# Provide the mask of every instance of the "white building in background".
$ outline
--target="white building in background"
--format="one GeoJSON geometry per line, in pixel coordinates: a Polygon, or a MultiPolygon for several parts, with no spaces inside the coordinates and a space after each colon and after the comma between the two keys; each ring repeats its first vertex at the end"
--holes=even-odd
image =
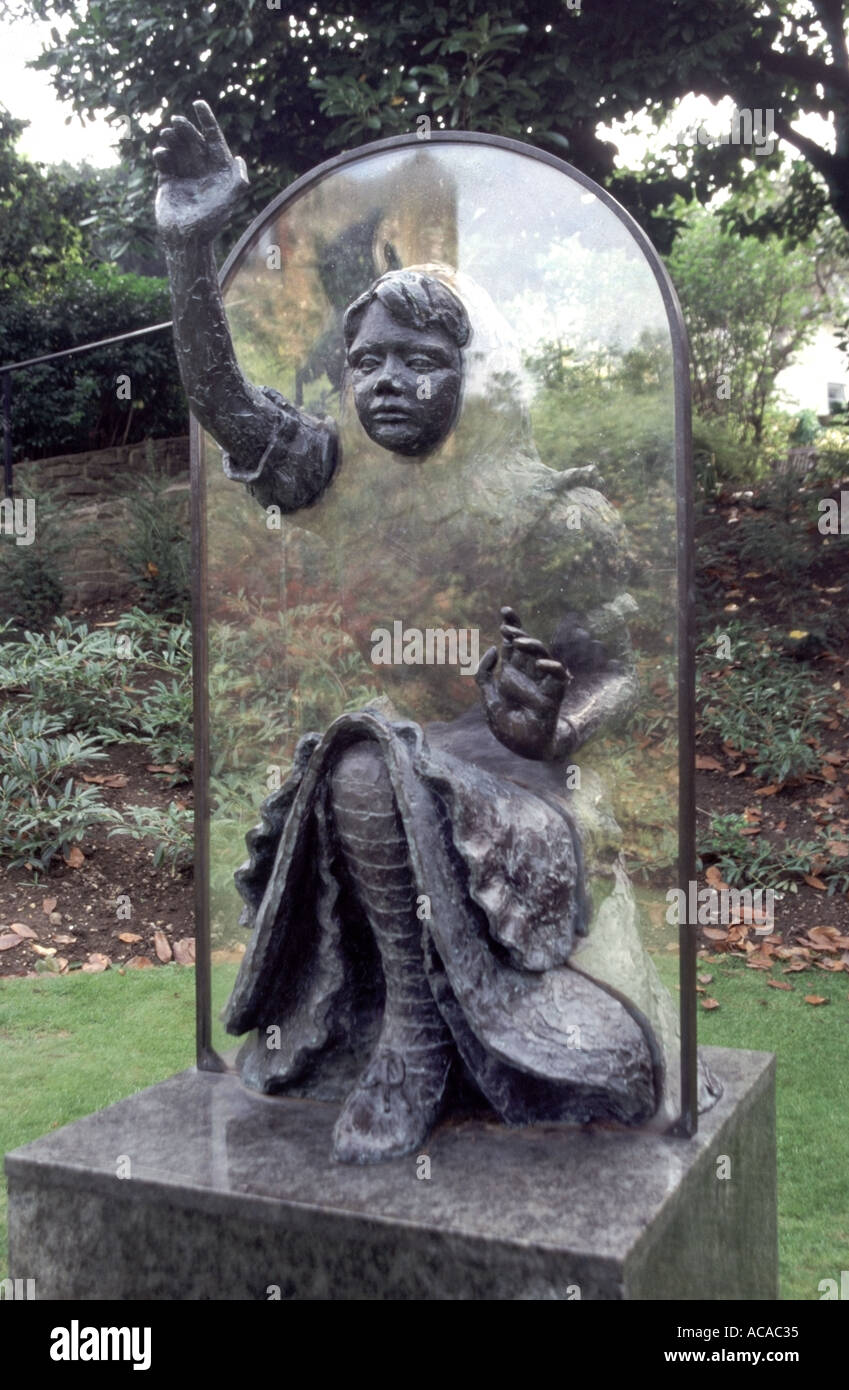
{"type": "Polygon", "coordinates": [[[833,324],[822,324],[808,344],[799,351],[793,363],[776,376],[776,386],[783,393],[782,406],[792,412],[810,410],[823,417],[829,415],[833,405],[845,406],[849,400],[849,357],[838,348],[833,324]]]}

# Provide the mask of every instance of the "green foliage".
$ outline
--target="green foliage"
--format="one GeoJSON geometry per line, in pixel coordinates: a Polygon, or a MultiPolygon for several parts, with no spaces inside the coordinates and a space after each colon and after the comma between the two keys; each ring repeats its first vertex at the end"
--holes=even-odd
{"type": "MultiPolygon", "coordinates": [[[[13,379],[13,457],[31,459],[184,433],[186,414],[170,332],[162,332],[16,372],[13,379]],[[118,376],[129,377],[130,400],[118,397],[118,376]]],[[[5,362],[19,361],[170,320],[170,303],[165,282],[120,272],[108,265],[92,268],[71,264],[54,280],[11,291],[0,300],[0,359],[5,362]]]]}
{"type": "Polygon", "coordinates": [[[730,885],[754,888],[769,888],[777,892],[796,891],[803,875],[812,873],[813,863],[822,848],[821,842],[783,840],[774,844],[762,835],[754,836],[742,833],[752,828],[741,814],[713,814],[710,819],[710,826],[698,836],[697,847],[701,867],[707,860],[719,868],[724,881],[730,885]]]}
{"type": "Polygon", "coordinates": [[[48,173],[42,165],[31,162],[16,152],[15,144],[26,123],[15,119],[0,105],[0,297],[14,290],[44,288],[63,276],[69,265],[79,264],[83,257],[83,238],[78,225],[85,208],[85,198],[80,185],[48,173]]]}
{"type": "Polygon", "coordinates": [[[793,444],[802,446],[811,444],[815,441],[820,431],[820,423],[814,410],[806,409],[798,412],[791,434],[791,439],[793,444]]]}
{"type": "Polygon", "coordinates": [[[13,864],[29,863],[39,870],[47,870],[54,855],[81,839],[90,827],[109,823],[138,839],[155,838],[154,865],[168,863],[173,874],[188,862],[192,814],[172,804],[166,812],[147,807],[128,807],[129,823],[119,813],[103,805],[98,787],[79,785],[67,772],[81,762],[105,758],[104,743],[129,742],[145,746],[153,760],[173,764],[172,785],[188,777],[192,761],[190,629],[184,625],[167,625],[140,610],[132,610],[112,628],[93,630],[60,617],[47,633],[26,632],[17,639],[8,626],[0,631],[0,694],[6,702],[0,713],[0,855],[13,864]]]}
{"type": "Polygon", "coordinates": [[[174,493],[168,494],[174,480],[163,474],[150,470],[139,476],[129,497],[130,515],[125,538],[117,550],[141,592],[143,607],[167,617],[185,618],[190,602],[189,570],[190,566],[190,546],[174,493]]]}
{"type": "Polygon", "coordinates": [[[179,871],[191,867],[193,852],[193,812],[172,802],[166,810],[148,806],[130,806],[125,809],[131,823],[124,823],[109,832],[110,836],[128,836],[137,841],[143,842],[150,839],[155,841],[153,860],[155,869],[167,863],[173,878],[179,871]]]}
{"type": "MultiPolygon", "coordinates": [[[[98,0],[5,0],[5,8],[63,22],[37,65],[54,73],[56,91],[82,114],[105,110],[115,123],[127,122],[120,148],[131,165],[146,169],[147,184],[132,201],[146,215],[153,184],[148,130],[139,113],[190,112],[190,102],[200,96],[211,102],[235,151],[250,155],[254,211],[283,183],[321,161],[334,144],[414,132],[418,116],[427,114],[436,127],[467,128],[527,138],[560,153],[611,189],[665,247],[674,233],[676,194],[708,201],[719,187],[746,186],[764,164],[777,165],[781,153],[746,161],[746,147],[654,144],[639,170],[616,170],[612,145],[597,132],[598,123],[647,115],[658,125],[680,97],[695,92],[775,109],[790,127],[803,110],[844,115],[847,103],[843,87],[831,81],[832,63],[842,64],[838,34],[820,29],[813,5],[769,0],[754,13],[750,0],[683,0],[671,7],[648,0],[592,6],[591,18],[559,0],[521,0],[429,6],[398,5],[396,0],[353,0],[340,10],[311,5],[273,7],[258,0],[231,0],[225,5],[191,7],[174,0],[98,0]]],[[[783,217],[787,222],[821,212],[827,198],[843,209],[842,150],[812,143],[801,151],[822,178],[794,188],[783,217]]]]}
{"type": "Polygon", "coordinates": [[[695,480],[707,497],[718,495],[724,484],[750,481],[762,471],[755,450],[741,438],[741,433],[733,419],[702,415],[697,409],[693,417],[693,459],[695,480]]]}
{"type": "Polygon", "coordinates": [[[807,245],[790,250],[780,239],[739,238],[723,231],[717,218],[707,211],[691,212],[668,257],[668,266],[681,300],[690,336],[695,398],[700,414],[728,419],[737,425],[741,438],[758,446],[762,441],[765,412],[773,396],[776,377],[829,313],[829,303],[816,294],[815,267],[807,245]]]}
{"type": "Polygon", "coordinates": [[[34,508],[34,529],[32,543],[19,545],[11,532],[0,536],[0,616],[20,629],[41,631],[52,622],[61,609],[64,594],[60,562],[69,549],[70,541],[62,529],[60,510],[47,495],[38,496],[30,493],[22,497],[19,492],[17,500],[25,509],[30,502],[34,508]]]}
{"type": "Polygon", "coordinates": [[[818,460],[814,476],[819,479],[830,480],[844,476],[849,466],[849,423],[845,418],[833,421],[819,430],[815,440],[818,460]]]}
{"type": "Polygon", "coordinates": [[[777,475],[771,479],[769,486],[758,491],[756,510],[741,517],[736,529],[736,550],[747,567],[764,572],[780,587],[785,588],[798,583],[810,568],[813,558],[807,529],[816,513],[810,509],[816,505],[800,489],[799,479],[791,475],[777,475]]]}
{"type": "Polygon", "coordinates": [[[20,711],[8,707],[0,710],[0,853],[11,867],[28,864],[37,871],[47,871],[54,857],[82,839],[90,827],[115,821],[116,813],[104,805],[98,787],[78,785],[72,771],[80,764],[107,757],[98,739],[86,734],[62,733],[62,721],[45,713],[20,711]]]}
{"type": "Polygon", "coordinates": [[[668,347],[645,332],[638,347],[626,353],[599,351],[587,360],[577,360],[571,350],[559,342],[544,344],[525,363],[540,385],[531,407],[534,438],[544,463],[558,470],[595,464],[602,476],[607,494],[619,500],[641,494],[670,475],[672,439],[670,408],[668,347]]]}
{"type": "Polygon", "coordinates": [[[0,696],[14,697],[18,709],[29,714],[43,712],[55,720],[59,729],[92,735],[106,742],[131,742],[150,745],[152,757],[188,768],[191,762],[191,636],[187,625],[167,625],[138,609],[121,617],[114,628],[89,629],[66,618],[59,618],[47,633],[25,632],[21,638],[0,644],[0,696]]]}
{"type": "Polygon", "coordinates": [[[822,758],[817,746],[817,727],[825,718],[825,695],[812,688],[806,671],[787,658],[777,657],[775,645],[759,640],[740,623],[713,632],[700,643],[697,667],[697,706],[704,734],[730,746],[749,761],[752,773],[759,779],[780,785],[799,780],[819,767],[822,758]],[[732,654],[730,671],[724,658],[716,657],[724,648],[725,638],[730,641],[732,654]]]}
{"type": "Polygon", "coordinates": [[[826,833],[815,840],[799,841],[783,839],[774,843],[762,833],[756,836],[744,833],[752,829],[743,815],[735,814],[712,814],[708,828],[698,835],[697,846],[701,868],[707,860],[717,866],[728,885],[769,888],[779,892],[797,892],[800,881],[807,875],[815,873],[827,884],[828,897],[849,892],[849,855],[835,855],[826,833]]]}

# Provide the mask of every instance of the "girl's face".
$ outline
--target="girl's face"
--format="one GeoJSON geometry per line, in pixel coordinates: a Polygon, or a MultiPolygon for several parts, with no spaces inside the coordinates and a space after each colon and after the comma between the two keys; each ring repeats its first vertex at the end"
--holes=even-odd
{"type": "Polygon", "coordinates": [[[437,327],[421,330],[398,323],[376,299],[365,313],[347,355],[357,413],[368,436],[385,449],[403,456],[416,457],[430,453],[449,432],[456,418],[462,382],[462,352],[445,332],[437,327]]]}

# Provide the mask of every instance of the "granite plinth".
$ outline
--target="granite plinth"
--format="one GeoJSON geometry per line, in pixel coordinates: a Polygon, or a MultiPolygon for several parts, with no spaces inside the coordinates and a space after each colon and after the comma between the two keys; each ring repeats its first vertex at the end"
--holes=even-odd
{"type": "Polygon", "coordinates": [[[230,1074],[186,1072],[8,1154],[11,1277],[35,1279],[38,1299],[639,1299],[775,1299],[777,1292],[774,1060],[770,1054],[705,1048],[708,1063],[724,1083],[724,1095],[692,1140],[596,1127],[541,1126],[518,1130],[480,1121],[448,1121],[435,1131],[422,1155],[364,1168],[335,1164],[328,1155],[336,1106],[309,1100],[267,1098],[250,1093],[230,1074]]]}

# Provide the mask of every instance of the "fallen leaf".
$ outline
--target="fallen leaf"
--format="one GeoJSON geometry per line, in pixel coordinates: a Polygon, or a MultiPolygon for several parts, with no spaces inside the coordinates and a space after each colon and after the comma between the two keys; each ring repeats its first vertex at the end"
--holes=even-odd
{"type": "Polygon", "coordinates": [[[808,929],[806,935],[807,940],[817,950],[836,951],[842,947],[842,939],[839,931],[836,927],[825,925],[827,926],[815,926],[808,929]]]}
{"type": "Polygon", "coordinates": [[[173,953],[170,944],[162,931],[158,929],[154,933],[154,944],[156,954],[161,963],[166,963],[172,960],[173,953]]]}
{"type": "Polygon", "coordinates": [[[784,991],[793,991],[793,987],[789,982],[774,980],[775,979],[767,981],[767,986],[784,991]]]}
{"type": "Polygon", "coordinates": [[[49,958],[55,956],[57,953],[56,948],[52,947],[46,947],[34,942],[30,942],[31,948],[40,958],[49,958]]]}
{"type": "Polygon", "coordinates": [[[30,939],[36,939],[37,933],[25,923],[13,922],[10,926],[9,930],[21,938],[30,939]]]}
{"type": "Polygon", "coordinates": [[[808,968],[807,962],[797,960],[792,962],[781,970],[783,974],[790,973],[796,973],[804,971],[808,968]]]}
{"type": "Polygon", "coordinates": [[[729,771],[728,776],[732,778],[738,777],[746,772],[747,765],[745,761],[742,761],[736,769],[729,771]]]}
{"type": "Polygon", "coordinates": [[[54,937],[54,941],[61,945],[68,945],[75,944],[76,940],[75,936],[64,934],[58,934],[54,937]]]}
{"type": "Polygon", "coordinates": [[[814,995],[805,995],[805,1001],[807,1004],[816,1006],[826,1004],[830,1001],[826,997],[814,995]]]}
{"type": "Polygon", "coordinates": [[[83,964],[82,969],[83,973],[101,973],[108,969],[111,963],[111,959],[103,953],[95,952],[89,954],[86,963],[83,964]]]}
{"type": "Polygon", "coordinates": [[[173,949],[175,961],[179,964],[184,965],[194,964],[195,960],[195,937],[183,938],[175,942],[173,949]]]}
{"type": "Polygon", "coordinates": [[[85,857],[79,846],[72,846],[65,857],[65,861],[71,868],[80,868],[85,862],[85,857]]]}
{"type": "Polygon", "coordinates": [[[714,975],[706,973],[697,975],[699,983],[703,985],[708,985],[714,980],[714,975]]]}
{"type": "Polygon", "coordinates": [[[47,916],[56,909],[58,899],[54,897],[52,898],[45,898],[42,903],[42,912],[47,916]]]}
{"type": "Polygon", "coordinates": [[[760,797],[766,797],[774,795],[781,790],[779,784],[770,784],[762,788],[755,790],[753,794],[760,797]]]}
{"type": "Polygon", "coordinates": [[[153,773],[175,773],[177,769],[176,765],[169,764],[159,765],[150,764],[145,766],[147,770],[153,773]]]}
{"type": "Polygon", "coordinates": [[[804,874],[803,877],[804,881],[810,886],[821,891],[827,891],[827,885],[822,879],[815,875],[804,874]]]}
{"type": "Polygon", "coordinates": [[[129,779],[127,775],[120,773],[114,774],[82,774],[82,780],[88,783],[92,783],[111,788],[121,788],[128,785],[129,779]]]}
{"type": "Polygon", "coordinates": [[[769,955],[758,952],[750,956],[747,962],[747,967],[753,969],[761,969],[768,970],[772,968],[773,961],[769,955]]]}
{"type": "Polygon", "coordinates": [[[710,940],[716,942],[724,942],[728,940],[729,936],[729,931],[717,928],[702,927],[702,933],[710,940]]]}
{"type": "Polygon", "coordinates": [[[0,951],[9,950],[21,944],[21,938],[17,935],[13,933],[5,933],[0,936],[0,951]]]}
{"type": "Polygon", "coordinates": [[[129,944],[133,944],[143,940],[140,934],[129,932],[118,933],[118,939],[123,942],[129,944]]]}
{"type": "Polygon", "coordinates": [[[700,1000],[701,1008],[707,1011],[715,1010],[720,1007],[719,1001],[713,998],[707,996],[700,1000]]]}
{"type": "Polygon", "coordinates": [[[716,759],[712,757],[703,755],[697,755],[695,759],[695,767],[699,770],[713,770],[723,772],[725,767],[716,759]]]}
{"type": "Polygon", "coordinates": [[[131,956],[125,963],[125,969],[134,968],[138,969],[147,968],[153,968],[153,962],[146,956],[131,956]]]}
{"type": "Polygon", "coordinates": [[[723,881],[721,872],[717,866],[713,865],[708,868],[705,875],[707,883],[712,887],[720,891],[728,891],[729,885],[723,881]]]}

